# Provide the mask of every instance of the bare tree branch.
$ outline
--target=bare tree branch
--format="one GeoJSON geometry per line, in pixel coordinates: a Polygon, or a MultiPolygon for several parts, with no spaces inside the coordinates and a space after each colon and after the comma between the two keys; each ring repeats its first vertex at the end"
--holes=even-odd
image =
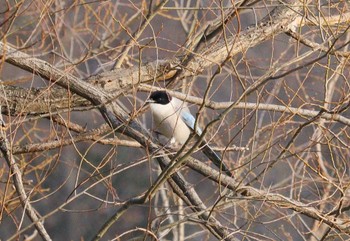
{"type": "Polygon", "coordinates": [[[138,239],[181,240],[185,239],[222,240],[322,240],[331,239],[348,240],[350,236],[349,218],[350,200],[349,188],[350,122],[348,111],[350,105],[349,60],[349,3],[345,1],[260,1],[252,0],[230,1],[106,1],[78,2],[33,0],[16,3],[5,1],[0,17],[0,52],[2,135],[2,157],[6,162],[0,170],[0,222],[0,232],[3,239],[10,240],[40,237],[44,239],[74,240],[79,239],[138,239]],[[159,135],[144,102],[150,92],[159,89],[168,91],[170,95],[185,101],[204,134],[191,138],[182,146],[170,146],[168,139],[159,135]],[[203,139],[220,151],[220,157],[215,159],[201,146],[203,139]],[[226,173],[219,167],[226,165],[226,173]]]}
{"type": "MultiPolygon", "coordinates": [[[[9,146],[9,142],[3,129],[4,128],[0,128],[0,149],[6,161],[8,166],[11,171],[12,179],[13,177],[13,182],[16,188],[22,207],[25,211],[27,215],[31,220],[34,224],[42,239],[47,241],[51,240],[50,236],[46,230],[42,222],[39,220],[38,213],[31,203],[30,198],[27,194],[23,185],[22,172],[19,167],[11,153],[9,146]]],[[[0,123],[4,123],[2,117],[0,117],[0,123]]]]}

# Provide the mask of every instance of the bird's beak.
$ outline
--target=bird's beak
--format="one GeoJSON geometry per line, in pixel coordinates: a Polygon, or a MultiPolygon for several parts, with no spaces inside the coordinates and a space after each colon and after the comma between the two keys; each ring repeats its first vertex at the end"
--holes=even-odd
{"type": "Polygon", "coordinates": [[[154,103],[155,101],[151,99],[147,99],[145,102],[145,106],[146,105],[150,103],[154,103]]]}

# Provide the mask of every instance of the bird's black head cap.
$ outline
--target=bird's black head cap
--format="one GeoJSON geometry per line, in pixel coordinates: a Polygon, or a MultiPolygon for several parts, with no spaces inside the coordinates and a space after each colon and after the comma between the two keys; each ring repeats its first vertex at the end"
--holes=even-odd
{"type": "Polygon", "coordinates": [[[151,102],[164,105],[168,104],[172,99],[172,97],[165,91],[155,91],[153,92],[152,92],[149,98],[151,101],[149,102],[151,102]]]}

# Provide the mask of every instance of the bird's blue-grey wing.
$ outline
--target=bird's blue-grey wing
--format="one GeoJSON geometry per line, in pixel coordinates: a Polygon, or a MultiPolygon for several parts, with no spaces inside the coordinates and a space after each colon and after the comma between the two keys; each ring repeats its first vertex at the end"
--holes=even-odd
{"type": "MultiPolygon", "coordinates": [[[[191,113],[183,111],[181,113],[181,118],[188,127],[192,130],[194,130],[194,128],[196,120],[194,116],[191,113]]],[[[198,123],[197,122],[196,134],[201,135],[202,133],[202,132],[201,128],[198,127],[198,123]]]]}
{"type": "MultiPolygon", "coordinates": [[[[217,153],[204,141],[202,141],[203,152],[204,152],[207,157],[221,170],[225,172],[228,176],[233,177],[233,175],[230,170],[225,164],[217,153]]],[[[195,118],[190,112],[182,111],[181,113],[181,117],[185,124],[192,130],[194,130],[194,127],[196,119],[195,118]]],[[[196,128],[196,132],[199,136],[200,135],[202,134],[202,130],[198,127],[196,128]]]]}

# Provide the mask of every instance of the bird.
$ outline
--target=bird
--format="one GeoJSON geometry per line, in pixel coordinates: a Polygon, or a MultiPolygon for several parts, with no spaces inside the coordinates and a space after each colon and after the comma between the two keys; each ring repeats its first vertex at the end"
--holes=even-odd
{"type": "MultiPolygon", "coordinates": [[[[171,144],[178,143],[182,145],[186,142],[190,135],[195,131],[195,136],[199,137],[202,133],[202,129],[196,124],[196,118],[191,113],[186,103],[185,102],[170,95],[167,91],[162,90],[152,91],[145,103],[150,105],[150,106],[156,131],[169,139],[171,144]]],[[[229,169],[222,161],[216,152],[204,141],[202,141],[201,146],[203,149],[203,153],[207,155],[210,160],[221,170],[231,177],[233,176],[229,169]]]]}

